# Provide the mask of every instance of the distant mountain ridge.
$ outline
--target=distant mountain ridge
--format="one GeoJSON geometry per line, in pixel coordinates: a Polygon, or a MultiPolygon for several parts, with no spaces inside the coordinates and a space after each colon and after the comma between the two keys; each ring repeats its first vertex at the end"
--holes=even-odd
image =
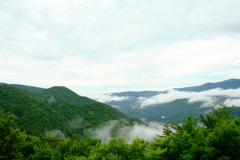
{"type": "MultiPolygon", "coordinates": [[[[234,79],[224,80],[226,81],[217,82],[213,83],[209,82],[199,86],[186,87],[178,88],[173,88],[173,90],[184,91],[200,92],[206,90],[215,89],[213,88],[231,89],[236,89],[240,87],[240,79],[236,79],[232,78],[234,79]]],[[[169,91],[167,90],[163,91],[130,91],[120,92],[110,93],[110,95],[121,96],[126,96],[147,97],[151,97],[156,95],[160,93],[165,93],[169,91]]]]}
{"type": "Polygon", "coordinates": [[[41,91],[45,89],[44,88],[32,86],[18,84],[14,84],[0,83],[1,84],[3,84],[13,86],[24,90],[32,92],[36,92],[36,93],[41,91]]]}
{"type": "MultiPolygon", "coordinates": [[[[130,92],[132,91],[127,92],[111,93],[108,95],[113,96],[117,96],[130,97],[125,100],[121,101],[111,101],[105,103],[113,106],[117,106],[118,110],[132,117],[140,119],[144,119],[147,121],[154,121],[163,122],[173,120],[180,123],[187,115],[199,116],[200,113],[207,113],[212,110],[214,110],[214,107],[200,107],[205,102],[201,101],[192,103],[188,103],[188,99],[178,99],[168,103],[156,104],[149,106],[145,108],[140,108],[142,100],[151,98],[160,94],[164,95],[168,94],[169,90],[163,91],[150,91],[130,92]],[[162,118],[162,116],[165,117],[166,118],[162,118]]],[[[224,81],[212,83],[209,82],[199,86],[176,88],[172,89],[180,92],[179,94],[184,91],[185,92],[189,92],[189,95],[191,92],[200,93],[203,91],[207,91],[212,89],[221,88],[225,90],[228,89],[238,89],[240,86],[240,79],[230,79],[224,81]]],[[[216,103],[223,103],[228,99],[224,96],[218,96],[214,98],[217,99],[216,103]]],[[[234,109],[234,114],[240,115],[239,108],[234,109]]]]}
{"type": "Polygon", "coordinates": [[[181,88],[175,88],[175,90],[184,91],[189,91],[200,92],[205,90],[216,89],[214,88],[230,89],[236,89],[240,87],[240,79],[228,79],[230,80],[220,81],[222,82],[211,83],[209,82],[204,84],[200,86],[187,87],[181,88]]]}
{"type": "MultiPolygon", "coordinates": [[[[187,115],[199,116],[200,113],[207,113],[214,109],[214,107],[200,107],[205,103],[202,101],[198,101],[193,103],[189,103],[187,99],[184,98],[175,100],[171,102],[167,103],[157,104],[151,105],[145,108],[140,108],[141,101],[145,99],[149,99],[157,95],[162,94],[166,94],[170,91],[167,90],[163,91],[143,91],[137,92],[133,91],[114,93],[108,94],[112,96],[127,97],[126,100],[120,101],[112,101],[104,103],[116,107],[119,111],[131,117],[148,121],[152,121],[163,122],[173,120],[180,123],[187,115]]],[[[55,96],[64,100],[70,102],[75,105],[83,105],[92,104],[97,102],[88,98],[78,95],[72,91],[65,87],[56,86],[46,89],[38,87],[28,86],[22,85],[8,84],[32,92],[38,92],[43,95],[50,96],[55,96]]],[[[240,79],[230,79],[225,81],[217,82],[213,83],[209,82],[202,85],[189,87],[177,88],[172,89],[178,91],[181,93],[182,91],[191,93],[192,92],[200,93],[203,91],[207,91],[213,89],[220,88],[225,89],[236,89],[240,87],[240,79]]],[[[224,96],[218,96],[214,99],[217,99],[216,103],[223,103],[228,99],[224,96]]],[[[240,108],[236,108],[233,113],[240,116],[240,108]]],[[[238,98],[240,102],[240,97],[235,97],[235,99],[230,100],[238,100],[238,98]]]]}

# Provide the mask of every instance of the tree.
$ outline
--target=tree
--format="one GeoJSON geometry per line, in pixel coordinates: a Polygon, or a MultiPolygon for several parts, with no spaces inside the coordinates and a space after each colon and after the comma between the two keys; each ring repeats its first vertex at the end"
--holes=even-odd
{"type": "Polygon", "coordinates": [[[0,114],[0,159],[12,160],[13,159],[23,158],[24,154],[23,156],[22,151],[25,145],[25,141],[27,136],[25,133],[26,132],[20,132],[20,129],[16,128],[15,130],[14,128],[15,124],[14,119],[16,119],[17,118],[13,115],[6,116],[1,109],[0,114]]]}
{"type": "Polygon", "coordinates": [[[213,129],[218,124],[216,123],[221,123],[222,120],[230,119],[234,119],[235,117],[236,116],[231,116],[231,114],[234,108],[234,106],[230,107],[225,106],[227,105],[220,104],[221,107],[211,112],[213,113],[209,114],[206,114],[206,119],[201,113],[200,116],[201,122],[203,122],[204,126],[205,126],[209,129],[213,129]]]}

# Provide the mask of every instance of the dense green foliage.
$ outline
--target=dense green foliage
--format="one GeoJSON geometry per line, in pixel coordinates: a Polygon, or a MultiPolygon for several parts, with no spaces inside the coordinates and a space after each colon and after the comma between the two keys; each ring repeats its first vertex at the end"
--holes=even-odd
{"type": "Polygon", "coordinates": [[[157,157],[160,159],[168,160],[175,159],[192,159],[196,160],[205,159],[240,159],[240,119],[234,116],[231,116],[232,108],[225,107],[214,110],[212,114],[207,114],[206,117],[200,115],[203,125],[196,124],[197,119],[189,115],[182,125],[177,124],[172,122],[171,126],[176,132],[171,132],[163,138],[155,140],[152,144],[153,150],[146,155],[153,158],[157,157]]]}
{"type": "Polygon", "coordinates": [[[4,112],[13,114],[19,117],[16,121],[17,125],[22,131],[25,130],[29,134],[36,136],[42,134],[49,134],[54,137],[62,138],[62,139],[70,137],[72,139],[80,139],[86,136],[86,131],[91,128],[94,128],[103,124],[111,120],[118,120],[123,123],[119,124],[132,125],[134,122],[139,123],[143,123],[136,119],[128,117],[114,108],[103,103],[95,102],[90,104],[80,105],[76,105],[61,98],[55,96],[47,95],[25,91],[12,86],[6,85],[0,85],[0,107],[4,112]]]}
{"type": "Polygon", "coordinates": [[[240,118],[231,115],[233,108],[231,107],[222,106],[222,107],[205,116],[200,115],[202,123],[201,125],[197,124],[197,117],[188,116],[182,125],[172,122],[171,125],[165,124],[164,135],[156,138],[152,143],[136,137],[132,143],[128,143],[125,138],[122,137],[114,138],[105,142],[87,137],[80,141],[70,140],[58,140],[47,137],[39,136],[41,137],[30,136],[16,128],[14,122],[15,116],[3,114],[3,111],[0,112],[0,159],[6,160],[19,159],[31,159],[74,160],[91,160],[100,159],[116,160],[120,159],[125,160],[133,159],[158,160],[236,160],[240,158],[240,118]]]}
{"type": "Polygon", "coordinates": [[[69,89],[65,87],[57,86],[53,87],[52,87],[48,89],[42,90],[40,93],[42,94],[56,96],[66,100],[76,105],[81,105],[88,104],[96,102],[96,101],[93,100],[86,97],[79,96],[79,95],[69,89]]]}

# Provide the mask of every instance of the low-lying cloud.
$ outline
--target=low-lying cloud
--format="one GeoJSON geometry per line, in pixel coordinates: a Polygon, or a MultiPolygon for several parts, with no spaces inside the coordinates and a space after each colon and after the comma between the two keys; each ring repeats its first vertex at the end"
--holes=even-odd
{"type": "Polygon", "coordinates": [[[105,103],[113,101],[122,101],[130,99],[130,97],[128,96],[115,96],[114,94],[114,96],[106,94],[102,95],[99,95],[98,98],[95,99],[100,102],[105,103]]]}
{"type": "Polygon", "coordinates": [[[98,127],[94,129],[92,129],[92,128],[87,131],[87,133],[90,137],[95,138],[101,139],[103,141],[106,139],[111,139],[112,137],[111,132],[113,129],[119,122],[118,120],[114,120],[110,121],[105,124],[98,127]]]}
{"type": "MultiPolygon", "coordinates": [[[[127,139],[126,139],[130,144],[136,137],[151,141],[158,136],[156,135],[162,135],[163,128],[163,124],[155,122],[151,122],[148,126],[136,124],[133,126],[124,126],[120,128],[118,128],[117,132],[117,136],[121,136],[121,137],[125,135],[127,139]]],[[[87,131],[90,137],[95,138],[101,139],[102,141],[113,138],[111,134],[112,130],[119,125],[119,121],[117,120],[112,120],[114,121],[110,121],[104,125],[100,126],[95,129],[91,129],[87,131]]]]}
{"type": "MultiPolygon", "coordinates": [[[[236,89],[229,89],[225,90],[220,88],[215,88],[217,89],[212,89],[207,91],[197,92],[180,91],[176,90],[171,90],[169,91],[165,94],[159,94],[150,98],[142,100],[144,99],[141,97],[140,97],[142,101],[140,108],[144,108],[148,106],[157,104],[168,103],[174,101],[178,99],[188,99],[188,103],[201,102],[203,102],[203,105],[200,107],[211,107],[215,105],[217,101],[217,96],[224,96],[230,98],[239,98],[240,96],[240,88],[236,89]]],[[[237,99],[230,99],[232,100],[225,101],[224,104],[239,106],[240,101],[237,99]]]]}
{"type": "Polygon", "coordinates": [[[78,117],[76,118],[75,118],[67,122],[67,125],[72,128],[75,129],[83,127],[88,124],[87,123],[82,117],[78,117]]]}
{"type": "Polygon", "coordinates": [[[116,105],[110,105],[115,108],[117,109],[122,107],[119,107],[121,106],[116,105]]]}
{"type": "Polygon", "coordinates": [[[61,130],[49,130],[51,131],[47,131],[46,130],[45,135],[49,135],[51,138],[60,139],[64,139],[65,141],[66,138],[64,134],[63,134],[61,130]]]}
{"type": "Polygon", "coordinates": [[[225,100],[223,104],[227,106],[231,106],[234,105],[236,107],[240,107],[240,98],[238,99],[227,99],[226,102],[225,100]]]}

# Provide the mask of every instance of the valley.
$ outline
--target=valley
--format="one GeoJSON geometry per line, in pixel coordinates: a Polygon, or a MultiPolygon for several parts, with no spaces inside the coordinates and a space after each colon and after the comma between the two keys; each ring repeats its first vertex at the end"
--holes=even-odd
{"type": "Polygon", "coordinates": [[[126,114],[131,117],[145,120],[147,122],[166,122],[170,123],[170,119],[178,123],[182,123],[185,117],[189,115],[195,116],[199,116],[200,113],[205,114],[210,112],[221,104],[225,104],[229,106],[235,105],[236,108],[233,112],[234,115],[240,116],[240,110],[238,107],[240,107],[240,79],[231,79],[220,82],[210,83],[211,82],[198,86],[189,87],[181,88],[175,88],[170,90],[162,91],[153,91],[131,92],[125,92],[105,94],[108,96],[108,100],[107,103],[103,98],[102,102],[115,107],[120,111],[126,114]],[[123,100],[116,101],[117,97],[121,97],[123,100]],[[110,98],[114,99],[111,101],[109,100],[110,98]]]}
{"type": "Polygon", "coordinates": [[[34,159],[38,158],[47,159],[67,159],[71,160],[102,159],[174,159],[187,156],[196,157],[207,157],[211,159],[226,157],[238,156],[237,152],[231,153],[237,149],[232,146],[239,146],[240,142],[236,138],[240,136],[240,132],[239,127],[240,121],[239,117],[240,113],[240,109],[224,105],[227,102],[234,102],[238,107],[239,93],[239,84],[240,80],[236,79],[217,83],[210,83],[195,87],[181,88],[168,91],[157,92],[153,91],[115,93],[111,94],[115,99],[119,99],[122,101],[111,101],[105,104],[77,94],[66,87],[58,86],[51,87],[47,89],[31,86],[0,83],[0,126],[1,134],[0,159],[34,159]],[[202,151],[197,154],[194,153],[196,149],[202,151]],[[224,142],[224,146],[219,145],[220,141],[224,142]],[[233,132],[235,136],[228,138],[233,132]],[[229,150],[224,153],[226,146],[229,150]],[[196,147],[190,147],[193,143],[196,147]],[[126,98],[115,98],[117,96],[126,98]],[[192,152],[185,152],[190,149],[192,152]],[[17,149],[12,146],[18,146],[17,149]]]}

